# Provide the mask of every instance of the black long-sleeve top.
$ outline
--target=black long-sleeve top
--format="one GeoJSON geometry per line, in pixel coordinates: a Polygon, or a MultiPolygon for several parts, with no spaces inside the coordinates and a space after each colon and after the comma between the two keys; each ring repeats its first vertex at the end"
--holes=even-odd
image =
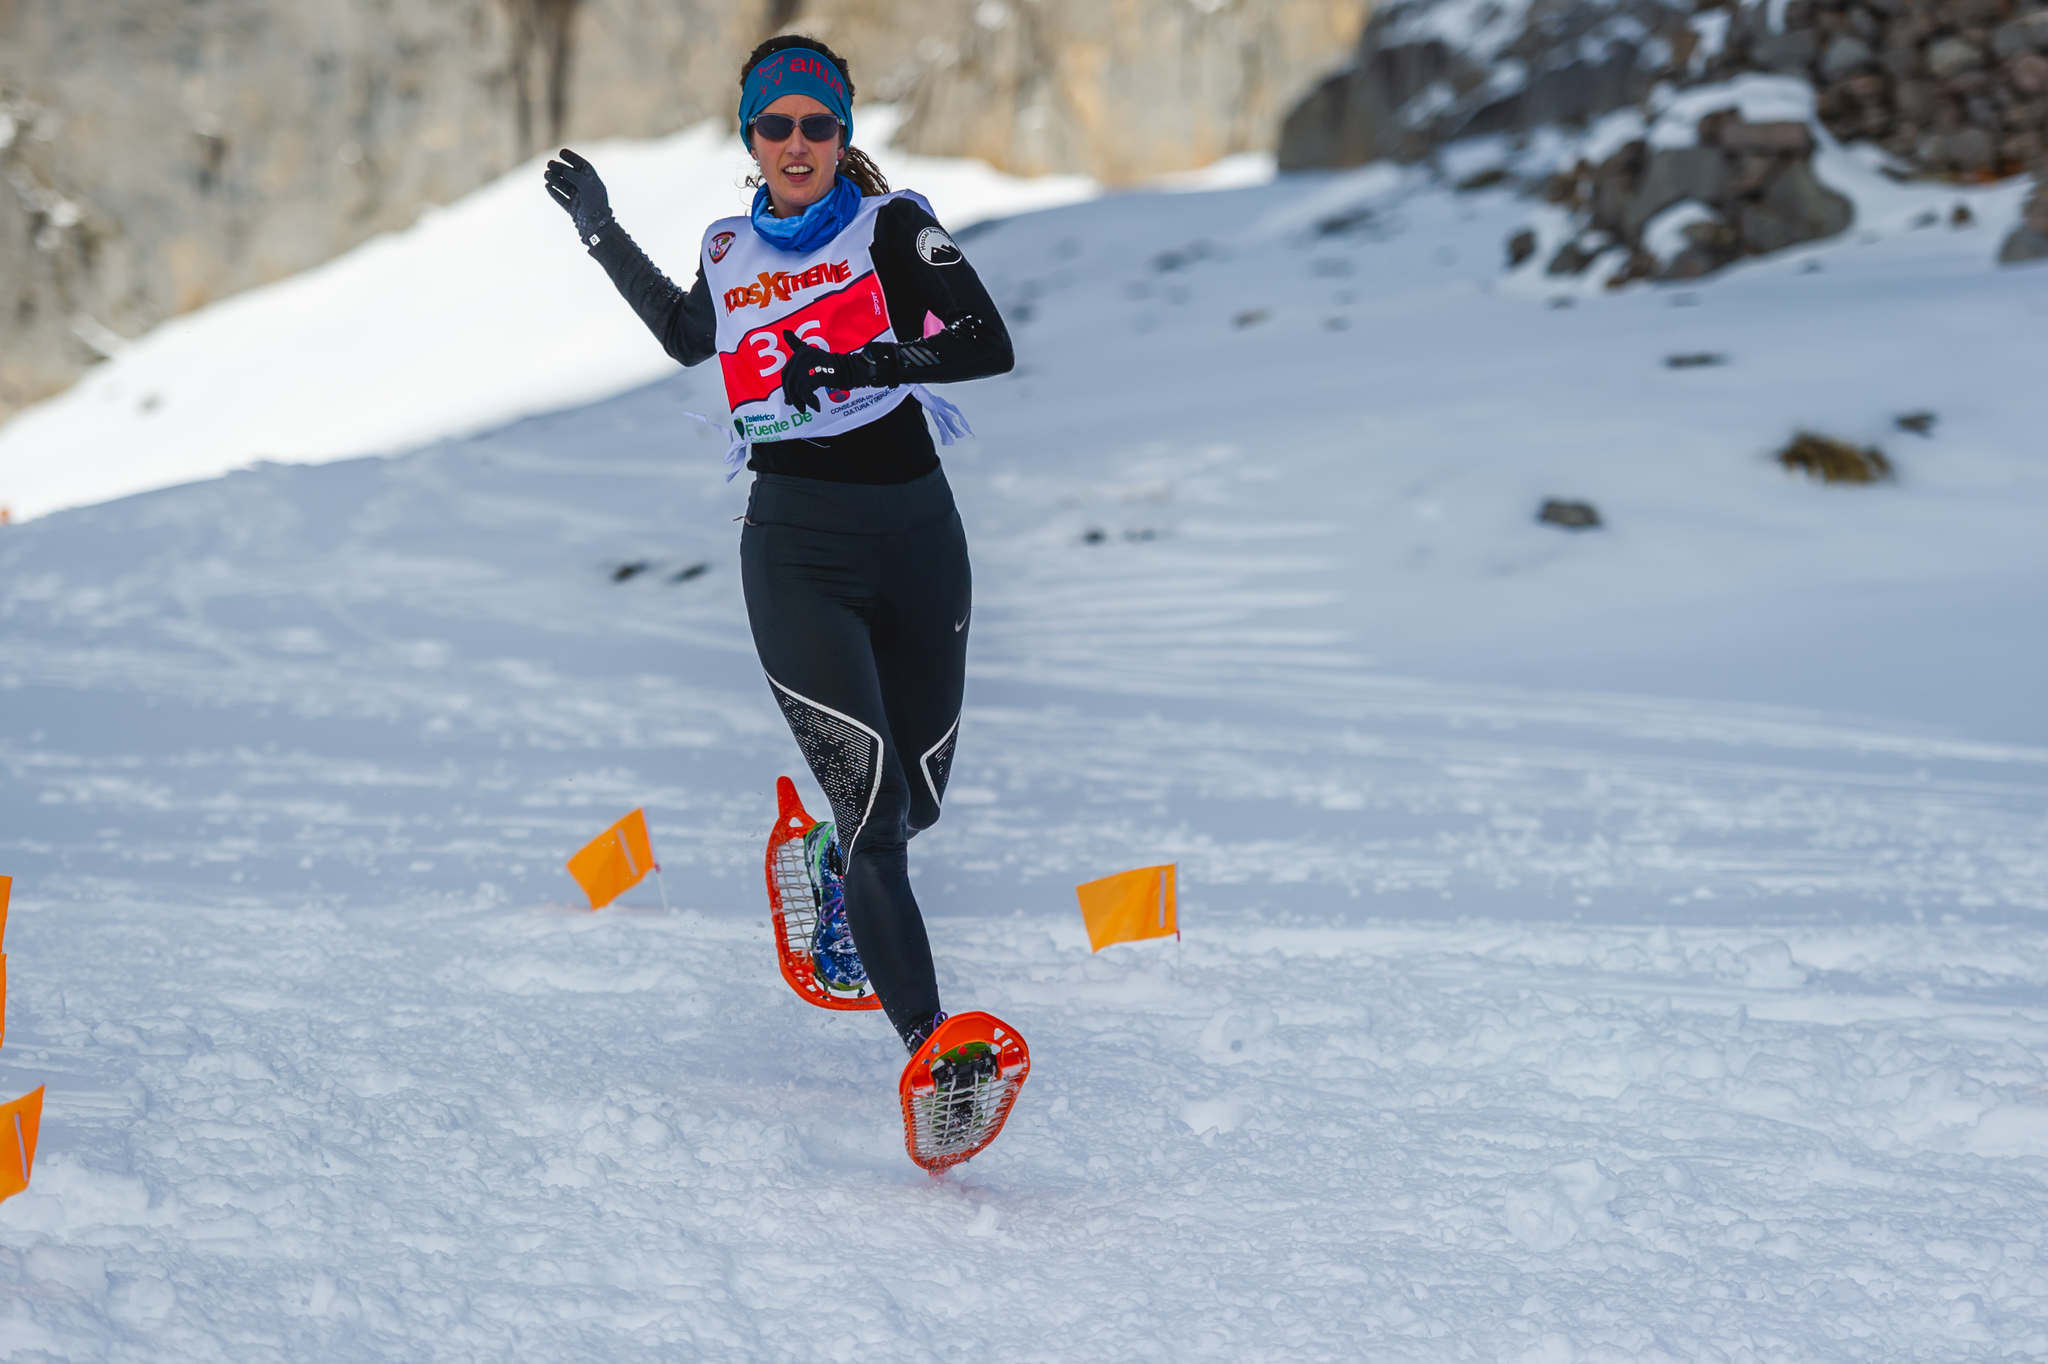
{"type": "MultiPolygon", "coordinates": [[[[897,340],[872,342],[860,352],[875,362],[879,383],[887,385],[960,381],[1008,372],[1015,362],[1011,341],[995,305],[970,264],[917,201],[903,197],[884,205],[877,215],[871,255],[897,340]],[[943,329],[925,337],[927,315],[937,317],[943,329]],[[919,237],[929,229],[940,234],[920,253],[919,237]]],[[[830,437],[754,443],[747,464],[756,471],[859,483],[904,483],[936,468],[938,458],[919,402],[905,401],[872,422],[830,437]]],[[[663,274],[614,220],[593,233],[587,248],[671,357],[688,367],[716,354],[714,303],[700,267],[692,288],[685,292],[663,274]]]]}

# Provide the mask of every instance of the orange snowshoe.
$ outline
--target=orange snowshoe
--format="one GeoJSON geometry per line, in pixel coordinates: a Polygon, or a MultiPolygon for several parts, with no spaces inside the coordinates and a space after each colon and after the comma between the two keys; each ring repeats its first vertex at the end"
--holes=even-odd
{"type": "Polygon", "coordinates": [[[820,914],[827,912],[826,891],[807,854],[807,837],[819,824],[805,811],[791,779],[783,775],[777,782],[778,816],[767,842],[765,862],[766,883],[781,976],[800,997],[819,1007],[836,1010],[878,1010],[881,1004],[864,972],[854,981],[835,980],[820,970],[817,956],[820,914]]]}
{"type": "Polygon", "coordinates": [[[944,1020],[912,1055],[898,1083],[907,1152],[914,1163],[935,1175],[976,1155],[998,1136],[1031,1069],[1026,1042],[1008,1025],[986,1012],[969,1012],[944,1020]]]}

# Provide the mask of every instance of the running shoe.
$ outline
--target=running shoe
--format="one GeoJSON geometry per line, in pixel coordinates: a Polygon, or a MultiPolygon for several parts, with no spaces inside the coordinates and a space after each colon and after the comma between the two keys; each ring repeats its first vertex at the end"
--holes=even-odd
{"type": "Polygon", "coordinates": [[[836,993],[857,993],[866,988],[868,978],[856,950],[845,910],[843,880],[844,865],[831,820],[815,824],[804,836],[805,861],[817,908],[817,924],[812,943],[813,964],[818,981],[836,993]]]}
{"type": "Polygon", "coordinates": [[[940,1054],[929,1067],[935,1090],[932,1134],[935,1147],[942,1150],[962,1149],[978,1136],[985,1110],[999,1097],[995,1084],[999,1074],[997,1049],[986,1041],[970,1041],[940,1054]]]}

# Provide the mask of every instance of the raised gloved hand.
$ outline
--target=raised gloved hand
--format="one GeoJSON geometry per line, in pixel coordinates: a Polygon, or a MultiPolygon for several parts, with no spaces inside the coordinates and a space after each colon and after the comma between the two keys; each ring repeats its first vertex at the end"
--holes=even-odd
{"type": "Polygon", "coordinates": [[[855,388],[877,386],[878,377],[875,362],[862,354],[839,354],[811,345],[791,330],[785,329],[782,337],[791,350],[791,358],[782,371],[782,392],[788,404],[800,410],[821,411],[817,394],[820,389],[849,390],[855,388]]]}
{"type": "Polygon", "coordinates": [[[549,160],[545,173],[545,182],[549,193],[571,216],[579,237],[587,246],[596,232],[612,220],[606,188],[592,165],[570,149],[563,148],[559,154],[559,160],[549,160]]]}

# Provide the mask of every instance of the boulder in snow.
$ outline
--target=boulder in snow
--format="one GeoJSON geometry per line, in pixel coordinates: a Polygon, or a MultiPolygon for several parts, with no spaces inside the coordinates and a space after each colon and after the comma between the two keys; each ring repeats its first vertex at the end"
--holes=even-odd
{"type": "Polygon", "coordinates": [[[1882,452],[1873,447],[1859,447],[1844,441],[1809,431],[1801,431],[1776,457],[1781,466],[1790,471],[1800,472],[1827,483],[1867,484],[1892,480],[1893,468],[1882,452]]]}
{"type": "Polygon", "coordinates": [[[1565,529],[1576,530],[1599,528],[1603,523],[1594,506],[1588,502],[1557,499],[1549,499],[1542,504],[1537,517],[1539,523],[1555,525],[1565,529]]]}

